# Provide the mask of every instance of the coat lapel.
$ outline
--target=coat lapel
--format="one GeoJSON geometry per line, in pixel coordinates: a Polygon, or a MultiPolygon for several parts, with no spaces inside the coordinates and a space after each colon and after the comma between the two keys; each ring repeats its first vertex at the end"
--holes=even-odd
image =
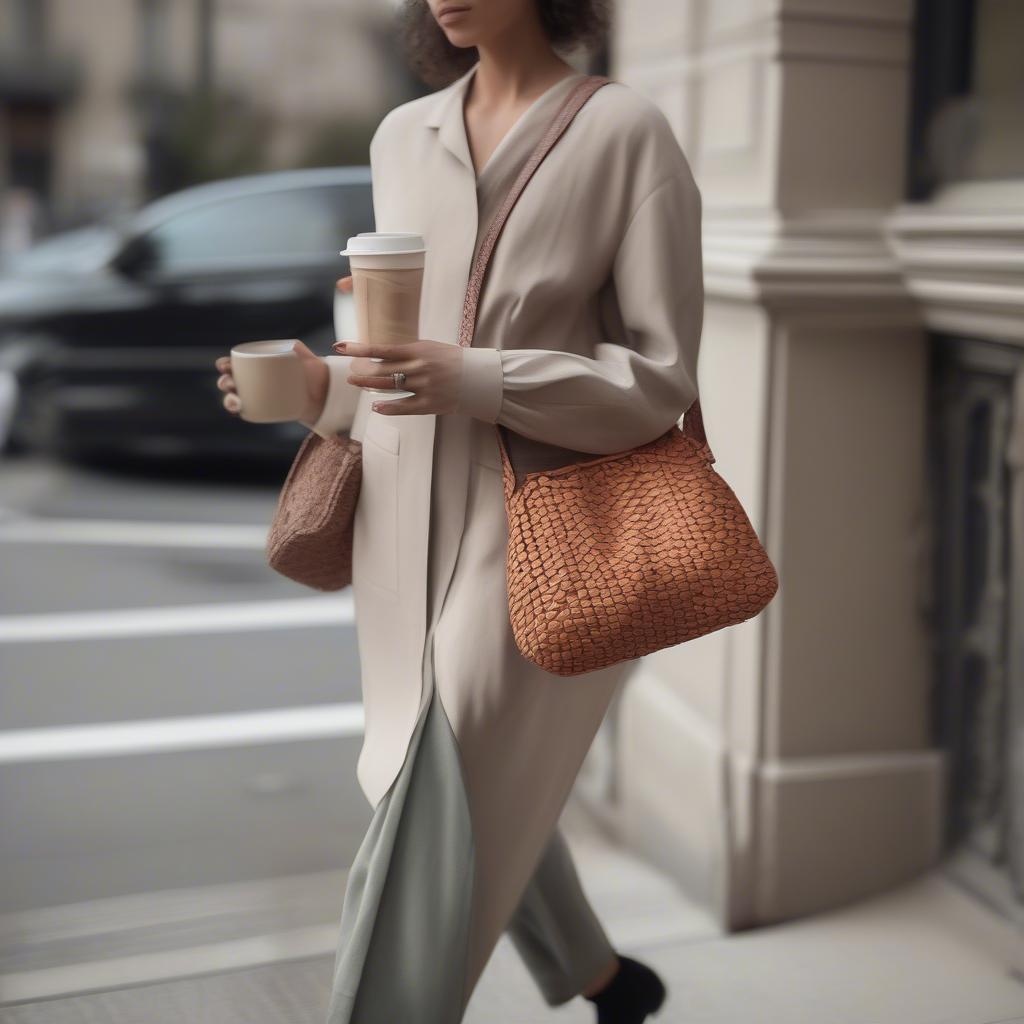
{"type": "Polygon", "coordinates": [[[475,186],[475,174],[467,137],[463,111],[465,96],[469,82],[478,65],[474,64],[470,69],[453,82],[438,92],[425,121],[426,126],[437,130],[439,143],[453,155],[469,173],[475,186]]]}

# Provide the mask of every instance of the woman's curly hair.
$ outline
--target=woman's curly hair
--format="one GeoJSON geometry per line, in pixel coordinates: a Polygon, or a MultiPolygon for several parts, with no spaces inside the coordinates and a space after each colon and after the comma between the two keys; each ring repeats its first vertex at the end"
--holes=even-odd
{"type": "MultiPolygon", "coordinates": [[[[477,46],[459,48],[452,44],[435,18],[426,0],[403,0],[398,12],[399,34],[407,62],[416,75],[429,86],[437,88],[449,84],[467,71],[478,59],[477,46]]],[[[609,0],[535,0],[542,26],[554,49],[568,52],[580,45],[588,50],[600,47],[607,37],[610,19],[609,0]]]]}

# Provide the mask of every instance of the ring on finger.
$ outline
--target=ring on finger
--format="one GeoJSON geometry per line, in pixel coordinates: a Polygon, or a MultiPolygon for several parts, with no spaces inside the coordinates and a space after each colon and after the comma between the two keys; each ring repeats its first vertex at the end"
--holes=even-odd
{"type": "Polygon", "coordinates": [[[395,379],[398,373],[390,373],[388,374],[362,375],[355,375],[352,382],[361,387],[365,387],[375,390],[401,390],[401,388],[396,388],[396,383],[395,379]]]}

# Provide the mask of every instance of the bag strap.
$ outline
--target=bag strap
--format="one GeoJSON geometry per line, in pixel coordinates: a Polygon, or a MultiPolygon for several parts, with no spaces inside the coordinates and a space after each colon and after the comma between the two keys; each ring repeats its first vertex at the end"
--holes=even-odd
{"type": "MultiPolygon", "coordinates": [[[[509,214],[532,175],[587,100],[600,88],[615,80],[603,75],[588,75],[575,85],[555,115],[503,201],[488,227],[475,258],[468,281],[459,333],[459,345],[467,347],[472,345],[480,297],[491,255],[509,214]]],[[[698,398],[691,405],[684,416],[683,433],[695,438],[703,444],[707,444],[698,398]]],[[[500,450],[506,466],[506,473],[511,472],[511,464],[501,431],[500,425],[496,425],[500,450]]]]}

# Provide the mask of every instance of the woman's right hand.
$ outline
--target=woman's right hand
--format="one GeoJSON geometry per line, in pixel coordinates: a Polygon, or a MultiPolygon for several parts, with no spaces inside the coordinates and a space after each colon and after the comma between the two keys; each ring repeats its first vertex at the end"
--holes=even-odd
{"type": "MultiPolygon", "coordinates": [[[[298,420],[305,424],[313,424],[320,418],[326,398],[329,380],[329,372],[326,362],[309,348],[300,340],[296,340],[294,348],[302,364],[306,381],[306,405],[298,420]]],[[[221,373],[216,382],[219,389],[226,392],[222,403],[225,409],[234,414],[239,414],[241,410],[241,403],[231,371],[231,358],[229,354],[216,358],[215,365],[221,373]]]]}
{"type": "MultiPolygon", "coordinates": [[[[296,340],[295,350],[302,361],[306,377],[308,402],[303,414],[298,418],[305,423],[315,423],[322,413],[328,387],[329,373],[324,359],[314,353],[303,342],[296,340]]],[[[232,376],[231,358],[229,354],[216,358],[215,365],[220,373],[216,383],[218,388],[226,393],[222,403],[225,409],[234,414],[239,414],[241,410],[241,402],[232,376]]],[[[336,280],[336,290],[343,292],[352,292],[352,277],[349,275],[336,280]]]]}

